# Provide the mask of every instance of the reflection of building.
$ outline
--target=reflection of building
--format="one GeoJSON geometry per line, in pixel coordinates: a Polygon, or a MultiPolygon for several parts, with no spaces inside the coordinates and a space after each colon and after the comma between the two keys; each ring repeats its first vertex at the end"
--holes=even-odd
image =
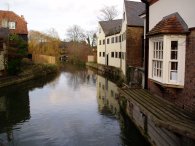
{"type": "Polygon", "coordinates": [[[118,100],[118,88],[115,83],[114,83],[103,77],[99,76],[97,76],[97,83],[96,81],[97,87],[97,97],[99,105],[99,108],[100,112],[106,112],[106,110],[108,110],[112,112],[114,114],[118,114],[119,112],[119,106],[117,98],[118,100]]]}
{"type": "Polygon", "coordinates": [[[16,89],[18,90],[1,91],[1,95],[3,92],[4,96],[1,96],[0,94],[0,133],[4,133],[5,132],[7,133],[8,141],[11,141],[13,137],[12,132],[13,127],[17,124],[25,121],[29,119],[30,119],[30,115],[29,98],[28,91],[20,90],[16,89]]]}

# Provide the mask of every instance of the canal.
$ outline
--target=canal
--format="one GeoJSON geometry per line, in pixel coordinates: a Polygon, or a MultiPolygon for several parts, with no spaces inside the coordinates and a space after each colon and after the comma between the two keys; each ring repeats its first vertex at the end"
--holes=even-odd
{"type": "Polygon", "coordinates": [[[80,69],[70,66],[64,68],[58,76],[50,76],[18,85],[0,89],[0,146],[9,146],[7,145],[16,146],[130,146],[147,146],[149,144],[136,128],[134,124],[129,120],[121,110],[119,103],[119,99],[117,87],[114,83],[103,77],[87,69],[80,69]]]}

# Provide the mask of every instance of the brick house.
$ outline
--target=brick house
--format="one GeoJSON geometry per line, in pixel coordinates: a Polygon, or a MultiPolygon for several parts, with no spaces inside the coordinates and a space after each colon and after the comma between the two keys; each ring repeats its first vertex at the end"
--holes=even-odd
{"type": "Polygon", "coordinates": [[[25,20],[23,15],[20,16],[15,13],[11,11],[8,11],[0,10],[0,27],[7,28],[9,28],[9,34],[16,34],[23,38],[23,40],[28,41],[28,35],[27,24],[26,20],[25,20]]]}
{"type": "MultiPolygon", "coordinates": [[[[195,0],[189,0],[185,1],[181,0],[142,0],[142,2],[146,3],[146,35],[146,48],[145,52],[148,53],[148,60],[146,60],[146,66],[148,65],[148,68],[146,67],[146,74],[148,75],[148,79],[146,78],[147,87],[149,91],[158,96],[162,97],[191,112],[195,112],[195,53],[194,49],[195,43],[195,21],[193,20],[195,12],[194,8],[195,0]]],[[[147,56],[144,57],[147,59],[147,56]]]]}
{"type": "Polygon", "coordinates": [[[108,65],[109,66],[113,66],[121,69],[124,76],[126,75],[127,67],[129,66],[138,67],[142,67],[143,64],[142,39],[144,28],[144,20],[139,17],[139,14],[145,10],[145,6],[144,4],[140,2],[128,1],[124,1],[123,15],[123,19],[114,20],[106,21],[100,21],[99,24],[98,42],[97,49],[97,62],[100,64],[108,65]]]}
{"type": "Polygon", "coordinates": [[[6,51],[8,38],[8,29],[6,28],[0,28],[0,77],[2,75],[4,70],[5,70],[6,59],[5,58],[6,51]]]}

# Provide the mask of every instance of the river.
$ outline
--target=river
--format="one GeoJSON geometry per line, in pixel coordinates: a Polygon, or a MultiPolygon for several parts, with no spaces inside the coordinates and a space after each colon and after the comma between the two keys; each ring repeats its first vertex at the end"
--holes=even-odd
{"type": "Polygon", "coordinates": [[[64,68],[58,76],[50,76],[18,85],[8,87],[0,90],[0,146],[5,146],[9,145],[14,146],[130,146],[147,146],[149,144],[139,132],[135,126],[120,110],[117,87],[114,83],[103,77],[87,69],[80,69],[70,66],[64,68]]]}

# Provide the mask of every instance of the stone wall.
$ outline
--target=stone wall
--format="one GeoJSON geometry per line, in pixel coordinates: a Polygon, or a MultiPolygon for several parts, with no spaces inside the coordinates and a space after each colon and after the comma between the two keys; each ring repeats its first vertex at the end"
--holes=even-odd
{"type": "Polygon", "coordinates": [[[143,30],[144,32],[143,27],[127,27],[127,45],[126,43],[127,47],[127,54],[126,58],[127,56],[126,62],[127,60],[127,65],[129,66],[138,67],[142,67],[143,63],[142,52],[142,42],[143,30]]]}
{"type": "Polygon", "coordinates": [[[180,89],[174,88],[163,87],[160,85],[150,80],[148,81],[148,85],[149,89],[152,93],[156,95],[164,98],[174,103],[184,109],[193,113],[195,113],[195,28],[193,28],[187,36],[186,47],[186,54],[185,73],[185,81],[184,88],[180,89]]]}

